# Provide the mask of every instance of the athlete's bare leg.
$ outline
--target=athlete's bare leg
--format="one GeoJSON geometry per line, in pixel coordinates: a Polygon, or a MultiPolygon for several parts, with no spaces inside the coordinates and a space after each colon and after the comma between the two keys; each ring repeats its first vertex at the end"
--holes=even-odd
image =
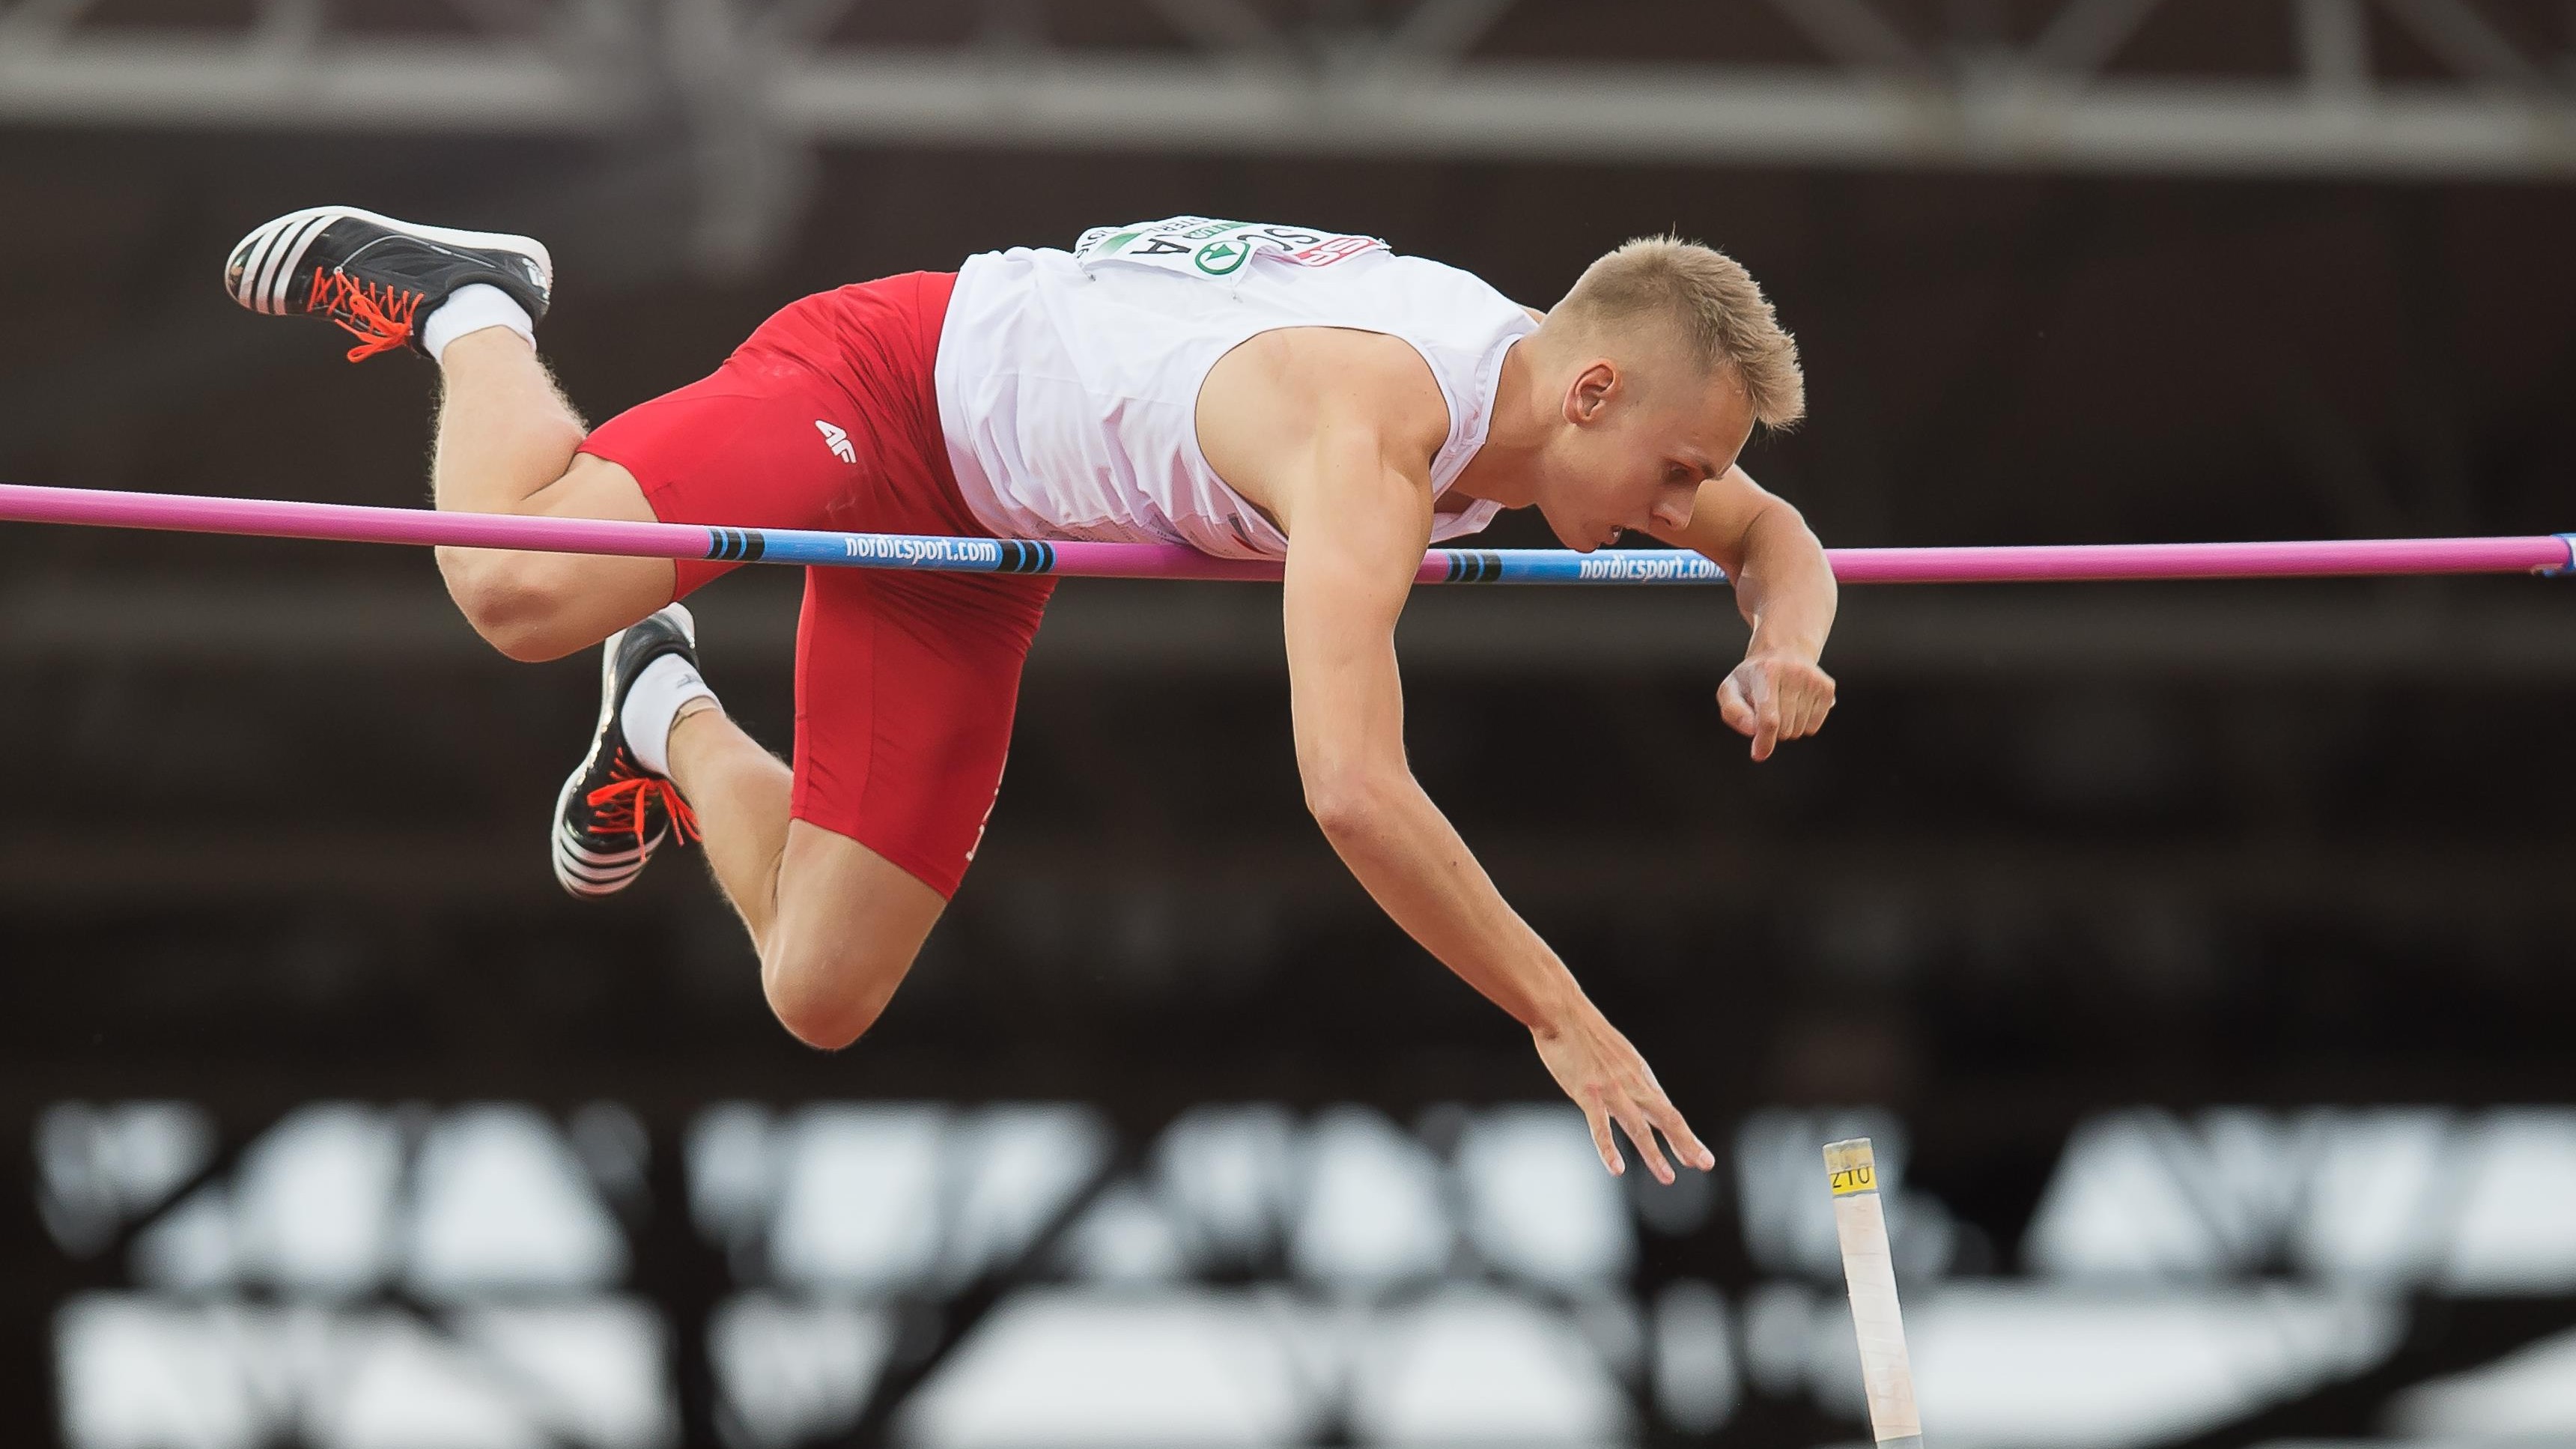
{"type": "Polygon", "coordinates": [[[872,1025],[903,978],[946,903],[931,887],[847,836],[789,818],[792,778],[787,766],[758,745],[711,701],[685,705],[668,738],[672,776],[696,812],[710,869],[748,928],[760,959],[764,992],[779,1021],[799,1039],[828,1051],[847,1045],[872,1025]]]}
{"type": "MultiPolygon", "coordinates": [[[[525,338],[497,326],[457,338],[445,350],[433,477],[434,503],[442,510],[654,521],[644,493],[627,469],[576,451],[586,430],[525,338]]],[[[591,645],[671,601],[675,567],[667,560],[443,548],[435,552],[452,595],[478,631],[504,653],[522,660],[552,659],[591,645]]]]}
{"type": "MultiPolygon", "coordinates": [[[[935,891],[849,838],[789,820],[791,775],[707,700],[676,722],[668,739],[671,773],[694,809],[718,882],[740,910],[761,957],[764,988],[784,1025],[816,1046],[836,1047],[856,1038],[881,1011],[944,905],[935,891]]],[[[426,229],[350,208],[321,207],[288,214],[254,230],[236,246],[226,268],[227,291],[252,311],[328,316],[362,340],[352,360],[414,341],[411,307],[430,319],[461,284],[499,287],[529,318],[543,315],[552,267],[542,245],[529,238],[426,229]],[[385,298],[410,300],[388,315],[385,298]]],[[[522,333],[503,323],[445,340],[432,494],[440,510],[643,521],[656,518],[637,480],[624,468],[578,451],[586,430],[522,333]]],[[[596,644],[671,602],[676,568],[665,560],[440,548],[436,558],[457,603],[480,634],[514,659],[551,659],[596,644]]],[[[567,875],[565,833],[591,829],[558,820],[556,872],[577,895],[619,890],[641,861],[576,860],[583,871],[567,875]]],[[[582,788],[592,770],[614,771],[594,753],[567,783],[564,797],[586,810],[602,803],[582,788]]]]}
{"type": "MultiPolygon", "coordinates": [[[[801,1040],[832,1050],[855,1040],[880,1014],[945,904],[936,891],[848,837],[790,820],[791,772],[708,700],[684,707],[667,744],[673,778],[695,812],[712,872],[749,929],[761,962],[764,991],[781,1022],[801,1040]]],[[[575,452],[586,430],[524,338],[497,327],[458,338],[446,348],[433,487],[440,509],[653,521],[654,516],[636,479],[621,466],[575,452]]],[[[671,601],[675,569],[665,560],[441,548],[438,562],[460,607],[484,638],[515,659],[550,659],[596,644],[671,601]]]]}

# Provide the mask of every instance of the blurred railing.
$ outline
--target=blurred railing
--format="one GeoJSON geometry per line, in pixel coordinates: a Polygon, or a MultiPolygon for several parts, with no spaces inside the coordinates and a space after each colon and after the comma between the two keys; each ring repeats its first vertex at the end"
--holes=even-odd
{"type": "Polygon", "coordinates": [[[259,0],[236,30],[211,31],[189,10],[167,25],[90,22],[88,0],[24,0],[0,16],[0,123],[679,138],[701,186],[700,259],[738,269],[768,254],[800,212],[815,144],[979,145],[1143,151],[2383,177],[2567,177],[2576,174],[2576,64],[2534,6],[2482,7],[2469,0],[2247,0],[2224,28],[2172,0],[2065,0],[2022,34],[2000,25],[2000,8],[1855,0],[1636,5],[1584,22],[1583,7],[1510,0],[1417,0],[1409,5],[1285,7],[1230,0],[990,5],[926,33],[849,0],[463,0],[406,28],[371,7],[325,0],[259,0]],[[2161,42],[2154,67],[2121,63],[2142,35],[2161,42]]]}
{"type": "Polygon", "coordinates": [[[240,1137],[188,1104],[56,1104],[34,1124],[35,1205],[76,1285],[53,1315],[63,1437],[74,1447],[388,1443],[432,1425],[456,1449],[542,1440],[591,1446],[866,1444],[945,1446],[1616,1443],[1686,1439],[1811,1442],[1858,1425],[1861,1395],[1831,1220],[1810,1161],[1822,1136],[1864,1125],[1880,1136],[1926,1419],[1967,1443],[2245,1445],[2265,1436],[2366,1430],[2445,1439],[2576,1430],[2560,1388],[2576,1358],[2576,1111],[2116,1111],[2085,1121],[2067,1143],[2006,1276],[1995,1245],[1903,1177],[1904,1130],[1884,1112],[1761,1111],[1739,1124],[1730,1164],[1667,1189],[1601,1174],[1578,1116],[1562,1106],[1440,1107],[1406,1128],[1370,1107],[1202,1106],[1138,1135],[1084,1104],[724,1103],[657,1129],[622,1107],[307,1105],[240,1137]]]}

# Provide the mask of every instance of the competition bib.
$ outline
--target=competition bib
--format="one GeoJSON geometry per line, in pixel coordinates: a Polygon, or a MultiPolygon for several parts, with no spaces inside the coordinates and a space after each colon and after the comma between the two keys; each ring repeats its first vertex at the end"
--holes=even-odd
{"type": "Polygon", "coordinates": [[[1087,269],[1111,262],[1154,267],[1186,275],[1221,279],[1236,274],[1260,254],[1299,266],[1322,267],[1387,246],[1381,239],[1286,226],[1186,216],[1116,227],[1096,227],[1084,232],[1072,251],[1079,264],[1087,269]]]}

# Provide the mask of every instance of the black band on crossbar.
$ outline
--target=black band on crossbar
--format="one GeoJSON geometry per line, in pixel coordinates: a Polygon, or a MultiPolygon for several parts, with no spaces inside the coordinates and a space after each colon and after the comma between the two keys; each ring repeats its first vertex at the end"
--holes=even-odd
{"type": "Polygon", "coordinates": [[[1000,540],[1000,560],[995,572],[1026,574],[1052,573],[1055,563],[1055,552],[1051,544],[1042,541],[1000,540]]]}
{"type": "Polygon", "coordinates": [[[765,540],[758,531],[711,526],[708,559],[731,562],[749,562],[761,559],[765,551],[765,540]]]}

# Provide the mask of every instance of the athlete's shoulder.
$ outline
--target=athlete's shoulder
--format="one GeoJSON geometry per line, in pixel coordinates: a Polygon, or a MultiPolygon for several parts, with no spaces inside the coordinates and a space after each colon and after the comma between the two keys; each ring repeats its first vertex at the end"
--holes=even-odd
{"type": "Polygon", "coordinates": [[[1294,381],[1294,388],[1322,416],[1346,423],[1363,423],[1395,437],[1421,436],[1435,449],[1449,431],[1449,404],[1440,382],[1414,343],[1391,333],[1340,327],[1299,327],[1270,334],[1280,352],[1283,374],[1294,381]]]}
{"type": "Polygon", "coordinates": [[[1356,325],[1308,324],[1280,326],[1256,333],[1227,352],[1216,369],[1243,379],[1282,403],[1306,399],[1341,403],[1403,400],[1416,392],[1437,404],[1441,396],[1438,383],[1414,346],[1401,336],[1356,325]]]}
{"type": "Polygon", "coordinates": [[[1317,456],[1316,445],[1329,439],[1337,452],[1355,447],[1426,468],[1446,437],[1450,418],[1444,393],[1419,355],[1398,337],[1346,328],[1292,327],[1261,333],[1231,350],[1205,377],[1195,413],[1201,449],[1225,481],[1262,501],[1280,484],[1280,473],[1317,456]]]}

